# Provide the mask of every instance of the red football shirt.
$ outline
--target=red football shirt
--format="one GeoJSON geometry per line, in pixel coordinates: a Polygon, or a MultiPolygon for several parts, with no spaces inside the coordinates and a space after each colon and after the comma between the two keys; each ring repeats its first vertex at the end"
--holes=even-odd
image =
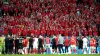
{"type": "Polygon", "coordinates": [[[94,46],[95,48],[96,44],[96,43],[95,39],[91,38],[90,41],[90,46],[94,46]]]}
{"type": "Polygon", "coordinates": [[[92,30],[93,29],[89,28],[89,35],[92,36],[92,30]]]}
{"type": "Polygon", "coordinates": [[[69,46],[69,41],[67,37],[65,40],[65,46],[69,46]]]}
{"type": "Polygon", "coordinates": [[[4,30],[4,34],[8,34],[8,29],[6,27],[4,30]]]}
{"type": "Polygon", "coordinates": [[[46,39],[46,44],[50,44],[50,38],[48,36],[46,39]]]}
{"type": "Polygon", "coordinates": [[[18,32],[17,28],[13,28],[11,29],[12,33],[13,34],[17,34],[17,30],[18,32]]]}
{"type": "Polygon", "coordinates": [[[24,39],[23,42],[24,47],[27,47],[28,43],[28,39],[24,39]]]}
{"type": "Polygon", "coordinates": [[[70,40],[70,44],[72,45],[76,45],[76,37],[71,37],[70,40]]]}
{"type": "Polygon", "coordinates": [[[26,36],[27,34],[27,30],[25,28],[22,32],[23,36],[26,36]]]}

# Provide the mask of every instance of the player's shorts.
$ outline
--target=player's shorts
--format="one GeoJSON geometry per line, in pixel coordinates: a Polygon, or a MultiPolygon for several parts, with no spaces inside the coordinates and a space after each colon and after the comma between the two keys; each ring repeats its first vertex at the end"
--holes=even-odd
{"type": "Polygon", "coordinates": [[[33,45],[33,48],[38,48],[38,45],[33,45]]]}
{"type": "Polygon", "coordinates": [[[33,45],[29,45],[29,48],[33,49],[33,45]]]}
{"type": "Polygon", "coordinates": [[[76,49],[76,45],[71,45],[72,50],[73,49],[76,49]]]}
{"type": "Polygon", "coordinates": [[[92,49],[96,49],[97,48],[93,46],[89,47],[92,49]]]}
{"type": "Polygon", "coordinates": [[[57,49],[57,45],[52,45],[52,49],[57,49]]]}
{"type": "Polygon", "coordinates": [[[79,46],[78,49],[83,49],[83,46],[79,46]]]}
{"type": "Polygon", "coordinates": [[[50,48],[50,44],[46,44],[46,48],[50,48]]]}
{"type": "Polygon", "coordinates": [[[23,44],[21,43],[19,44],[18,45],[18,49],[22,49],[23,48],[23,44]]]}
{"type": "Polygon", "coordinates": [[[97,49],[98,53],[100,50],[100,46],[98,46],[97,49]]]}
{"type": "Polygon", "coordinates": [[[87,48],[87,44],[83,44],[83,49],[86,48],[87,48]]]}
{"type": "Polygon", "coordinates": [[[27,46],[23,48],[25,48],[26,49],[30,47],[27,46]]]}

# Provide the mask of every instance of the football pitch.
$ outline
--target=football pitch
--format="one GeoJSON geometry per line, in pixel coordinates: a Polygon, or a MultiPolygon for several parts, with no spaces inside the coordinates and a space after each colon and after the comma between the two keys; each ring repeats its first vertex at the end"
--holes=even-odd
{"type": "Polygon", "coordinates": [[[13,54],[9,55],[8,54],[6,55],[0,55],[1,56],[100,56],[100,54],[27,54],[21,55],[15,54],[17,55],[13,54]]]}

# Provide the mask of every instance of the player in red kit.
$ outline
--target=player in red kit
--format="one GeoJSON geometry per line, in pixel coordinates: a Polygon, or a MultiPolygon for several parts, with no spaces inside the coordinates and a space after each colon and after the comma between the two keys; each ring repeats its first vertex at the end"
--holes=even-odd
{"type": "Polygon", "coordinates": [[[23,47],[24,51],[25,52],[23,53],[28,54],[27,51],[28,43],[28,39],[25,37],[23,40],[24,49],[23,47]]]}
{"type": "Polygon", "coordinates": [[[76,53],[76,37],[74,36],[73,35],[70,39],[71,51],[72,54],[73,52],[76,53]]]}
{"type": "Polygon", "coordinates": [[[93,36],[90,40],[90,43],[91,53],[94,54],[96,50],[96,41],[93,36]]]}
{"type": "Polygon", "coordinates": [[[47,36],[45,40],[46,42],[46,51],[48,55],[50,52],[50,38],[47,36]]]}

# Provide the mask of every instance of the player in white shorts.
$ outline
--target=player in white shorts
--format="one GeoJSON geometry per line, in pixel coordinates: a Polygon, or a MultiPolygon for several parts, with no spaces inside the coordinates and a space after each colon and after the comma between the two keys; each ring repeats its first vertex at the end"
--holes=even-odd
{"type": "Polygon", "coordinates": [[[87,50],[88,40],[85,36],[82,40],[83,40],[83,54],[86,48],[86,52],[87,54],[87,50]]]}
{"type": "Polygon", "coordinates": [[[93,54],[95,54],[96,50],[96,41],[93,36],[90,40],[90,46],[92,55],[93,54]]]}
{"type": "Polygon", "coordinates": [[[71,51],[71,53],[75,53],[76,55],[76,36],[72,36],[70,39],[71,51]]]}
{"type": "Polygon", "coordinates": [[[34,53],[37,54],[38,52],[38,38],[36,37],[34,37],[34,41],[33,45],[34,53]]]}

